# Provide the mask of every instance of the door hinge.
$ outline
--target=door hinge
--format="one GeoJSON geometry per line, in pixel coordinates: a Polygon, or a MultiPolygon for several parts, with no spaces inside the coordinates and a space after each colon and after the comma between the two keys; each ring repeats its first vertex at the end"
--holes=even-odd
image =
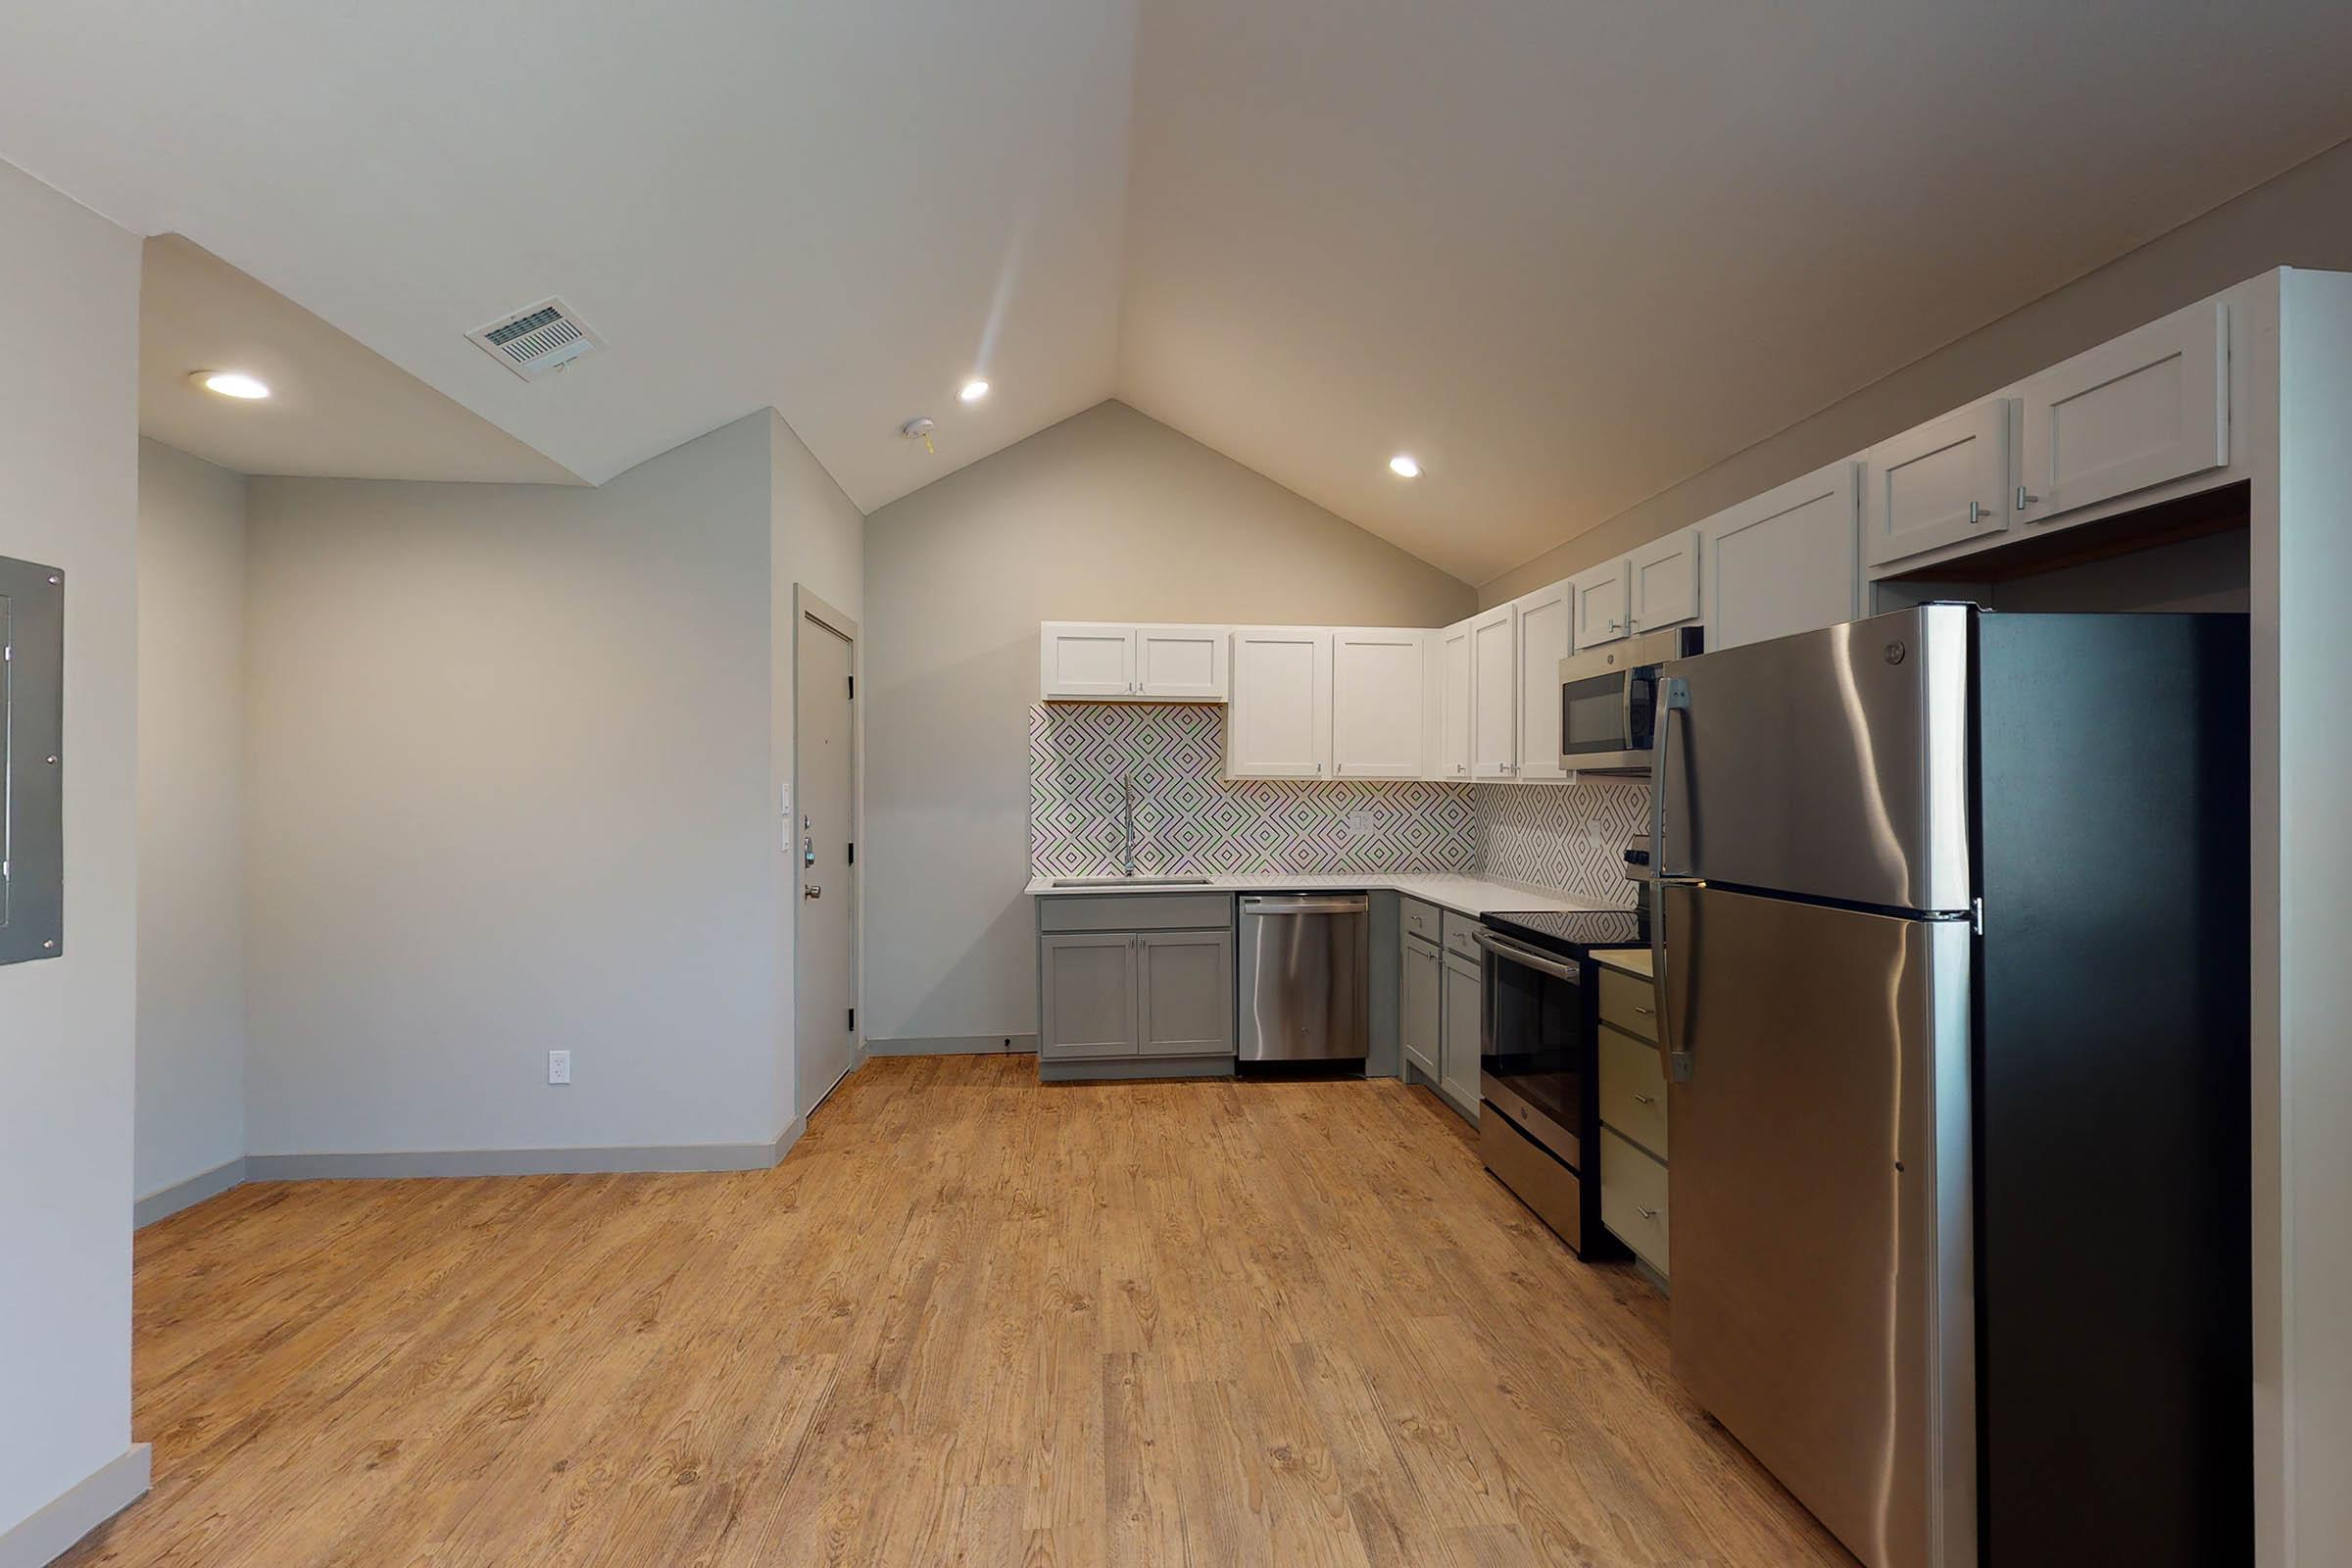
{"type": "Polygon", "coordinates": [[[856,846],[853,840],[847,847],[847,863],[854,865],[856,861],[856,846]]]}
{"type": "Polygon", "coordinates": [[[853,1007],[848,1009],[848,1027],[853,1033],[856,1029],[856,1009],[853,1007]]]}
{"type": "Polygon", "coordinates": [[[848,693],[850,700],[855,701],[855,675],[847,676],[848,693]]]}

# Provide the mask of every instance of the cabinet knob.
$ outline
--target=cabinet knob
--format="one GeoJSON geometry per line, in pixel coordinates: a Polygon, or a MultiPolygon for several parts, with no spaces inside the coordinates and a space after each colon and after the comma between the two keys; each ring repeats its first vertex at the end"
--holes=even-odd
{"type": "Polygon", "coordinates": [[[2015,492],[2016,510],[2022,512],[2031,506],[2039,502],[2043,498],[2030,493],[2024,485],[2020,483],[2015,492]]]}
{"type": "Polygon", "coordinates": [[[1637,1205],[1638,1212],[1644,1220],[1655,1220],[1658,1216],[1659,1210],[1637,1205]]]}
{"type": "Polygon", "coordinates": [[[1633,1097],[1638,1103],[1646,1105],[1654,1103],[1654,1097],[1638,1094],[1633,1097]]]}
{"type": "Polygon", "coordinates": [[[1968,505],[1968,523],[1973,527],[1986,519],[1991,510],[1973,500],[1968,505]]]}

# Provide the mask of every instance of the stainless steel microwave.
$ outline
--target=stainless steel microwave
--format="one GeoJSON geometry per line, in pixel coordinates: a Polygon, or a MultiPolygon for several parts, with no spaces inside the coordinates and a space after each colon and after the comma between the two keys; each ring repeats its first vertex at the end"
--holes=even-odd
{"type": "Polygon", "coordinates": [[[1637,636],[1562,660],[1558,665],[1562,769],[1587,773],[1644,774],[1650,772],[1656,667],[1663,662],[1703,652],[1700,628],[1686,626],[1637,636]]]}

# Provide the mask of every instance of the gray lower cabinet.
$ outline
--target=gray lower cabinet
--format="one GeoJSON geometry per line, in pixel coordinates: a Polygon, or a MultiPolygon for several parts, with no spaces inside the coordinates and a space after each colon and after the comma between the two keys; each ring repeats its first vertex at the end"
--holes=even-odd
{"type": "Polygon", "coordinates": [[[1138,938],[1135,934],[1062,933],[1041,936],[1041,1057],[1070,1059],[1136,1055],[1138,1051],[1138,938]]]}
{"type": "Polygon", "coordinates": [[[1234,973],[1235,957],[1232,932],[1220,931],[1147,932],[1137,937],[1137,1054],[1148,1056],[1233,1055],[1235,1052],[1234,973]]]}
{"type": "Polygon", "coordinates": [[[1440,1079],[1443,1031],[1441,961],[1438,948],[1431,942],[1407,934],[1401,944],[1399,1036],[1405,1058],[1432,1081],[1440,1079]]]}
{"type": "Polygon", "coordinates": [[[1447,953],[1442,961],[1442,997],[1443,1034],[1440,1081],[1467,1115],[1476,1120],[1480,1095],[1480,1046],[1483,1015],[1483,981],[1479,965],[1447,953]]]}
{"type": "Polygon", "coordinates": [[[1232,1074],[1236,1052],[1235,941],[1230,894],[1108,894],[1040,900],[1039,916],[1039,1054],[1041,1074],[1051,1080],[1232,1074]]]}

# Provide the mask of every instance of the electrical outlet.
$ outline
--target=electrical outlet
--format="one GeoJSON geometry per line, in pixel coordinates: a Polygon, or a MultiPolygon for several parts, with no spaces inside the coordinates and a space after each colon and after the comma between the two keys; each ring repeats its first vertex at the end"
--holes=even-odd
{"type": "Polygon", "coordinates": [[[1589,847],[1595,850],[1605,851],[1624,848],[1614,833],[1602,822],[1595,821],[1586,824],[1585,838],[1589,847]]]}
{"type": "Polygon", "coordinates": [[[548,1054],[548,1084],[553,1085],[568,1085],[572,1082],[571,1069],[571,1053],[567,1050],[551,1050],[548,1054]]]}
{"type": "Polygon", "coordinates": [[[1366,836],[1379,832],[1379,813],[1375,810],[1348,811],[1346,818],[1346,830],[1351,836],[1366,836]]]}

